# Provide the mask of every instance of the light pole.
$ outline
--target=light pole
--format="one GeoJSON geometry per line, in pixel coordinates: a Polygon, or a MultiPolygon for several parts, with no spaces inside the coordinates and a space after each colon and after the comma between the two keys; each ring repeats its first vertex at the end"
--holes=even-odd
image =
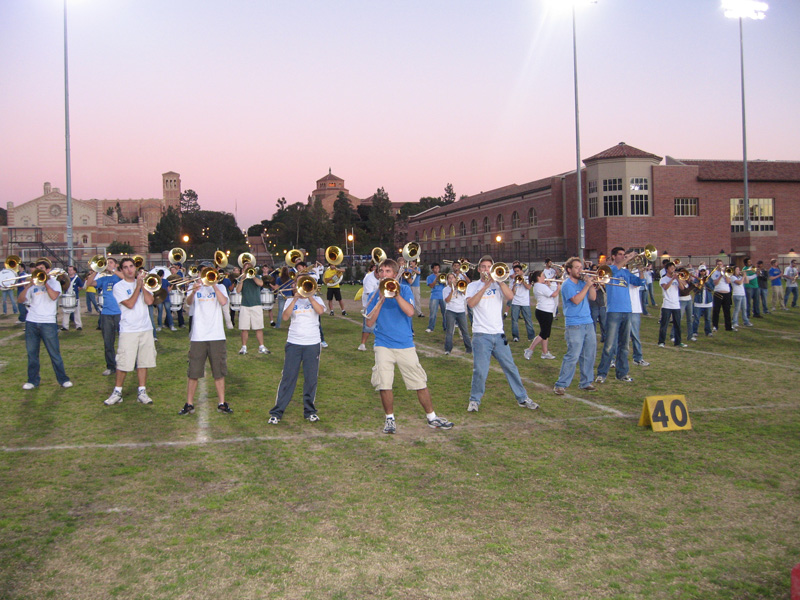
{"type": "Polygon", "coordinates": [[[768,8],[767,3],[757,0],[722,0],[722,6],[725,17],[739,19],[741,90],[742,122],[743,156],[743,173],[744,191],[743,206],[745,231],[749,233],[751,228],[748,181],[747,147],[746,136],[745,84],[744,73],[743,28],[743,19],[748,18],[758,20],[765,18],[765,12],[768,8]]]}
{"type": "Polygon", "coordinates": [[[67,236],[68,258],[70,264],[74,264],[73,235],[73,219],[72,206],[71,183],[70,131],[69,106],[68,65],[68,47],[67,24],[67,0],[64,0],[63,4],[64,10],[64,76],[65,98],[65,131],[66,153],[66,184],[67,206],[67,236]]]}

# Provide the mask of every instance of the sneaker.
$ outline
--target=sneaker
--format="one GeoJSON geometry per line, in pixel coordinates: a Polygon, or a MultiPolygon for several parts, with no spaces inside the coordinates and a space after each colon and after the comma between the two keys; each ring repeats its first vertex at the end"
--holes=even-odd
{"type": "Polygon", "coordinates": [[[273,425],[277,425],[279,424],[281,419],[279,417],[275,416],[271,416],[268,420],[267,424],[273,425]]]}
{"type": "Polygon", "coordinates": [[[113,374],[115,372],[110,369],[107,369],[102,372],[102,376],[109,376],[113,374]]]}
{"type": "Polygon", "coordinates": [[[539,405],[529,398],[527,398],[522,402],[518,402],[518,406],[522,408],[529,408],[527,409],[535,410],[539,408],[539,405]]]}
{"type": "Polygon", "coordinates": [[[650,363],[642,359],[643,360],[637,361],[634,360],[634,364],[640,366],[645,367],[650,365],[650,363]]]}
{"type": "Polygon", "coordinates": [[[676,338],[672,337],[671,336],[670,341],[674,343],[675,339],[676,338]]]}
{"type": "Polygon", "coordinates": [[[479,410],[479,405],[478,403],[474,401],[470,401],[468,405],[467,412],[478,412],[479,410]]]}
{"type": "Polygon", "coordinates": [[[270,352],[265,346],[261,345],[262,346],[259,346],[258,352],[261,354],[270,354],[270,352]]]}
{"type": "Polygon", "coordinates": [[[684,348],[688,347],[688,345],[684,343],[683,343],[675,345],[678,347],[683,348],[684,348]]]}
{"type": "Polygon", "coordinates": [[[342,312],[342,316],[347,316],[347,312],[343,310],[342,312]]]}
{"type": "Polygon", "coordinates": [[[395,418],[385,418],[385,425],[383,429],[383,433],[388,434],[395,434],[396,430],[395,418]]]}
{"type": "Polygon", "coordinates": [[[76,330],[78,331],[82,331],[82,327],[77,327],[76,330]]]}
{"type": "Polygon", "coordinates": [[[419,318],[423,318],[426,316],[423,314],[419,314],[418,316],[419,318]]]}
{"type": "Polygon", "coordinates": [[[104,402],[105,405],[110,406],[122,402],[123,400],[121,392],[113,391],[112,393],[104,402]]]}
{"type": "Polygon", "coordinates": [[[530,360],[532,357],[533,351],[529,348],[524,350],[523,355],[526,360],[530,360]]]}
{"type": "Polygon", "coordinates": [[[60,385],[64,388],[69,388],[73,387],[73,383],[69,380],[60,385]]]}
{"type": "Polygon", "coordinates": [[[27,382],[22,386],[23,391],[24,390],[31,390],[35,388],[36,387],[34,384],[27,382]]]}
{"type": "Polygon", "coordinates": [[[565,388],[555,386],[553,389],[554,394],[560,396],[564,396],[565,394],[565,388]]]}
{"type": "Polygon", "coordinates": [[[617,378],[618,381],[627,382],[631,382],[635,381],[628,375],[625,376],[620,378],[617,378]]]}
{"type": "Polygon", "coordinates": [[[156,332],[158,332],[162,331],[162,327],[157,327],[156,330],[156,332]]]}
{"type": "Polygon", "coordinates": [[[240,355],[245,355],[247,354],[247,350],[246,346],[242,346],[238,353],[240,355]]]}
{"type": "Polygon", "coordinates": [[[329,314],[332,318],[334,315],[334,311],[332,310],[330,310],[329,314]]]}
{"type": "Polygon", "coordinates": [[[275,321],[270,321],[270,326],[274,328],[276,325],[275,321]]]}
{"type": "Polygon", "coordinates": [[[223,403],[218,404],[217,409],[219,412],[227,414],[232,414],[234,410],[230,408],[227,402],[223,402],[223,403]]]}
{"type": "Polygon", "coordinates": [[[60,331],[68,331],[68,329],[64,327],[60,327],[60,329],[59,327],[60,331]]]}
{"type": "Polygon", "coordinates": [[[692,335],[690,339],[692,341],[697,341],[697,335],[692,335]]]}
{"type": "Polygon", "coordinates": [[[503,314],[503,318],[507,318],[508,316],[508,312],[504,312],[503,314]]]}
{"type": "Polygon", "coordinates": [[[194,406],[191,404],[185,403],[183,407],[179,412],[178,414],[181,415],[194,414],[194,406]]]}
{"type": "Polygon", "coordinates": [[[453,427],[453,423],[442,417],[438,416],[432,420],[428,420],[429,427],[436,429],[450,429],[453,427]]]}
{"type": "Polygon", "coordinates": [[[597,391],[598,388],[591,384],[590,384],[585,387],[581,388],[579,388],[583,391],[592,392],[597,391]]]}
{"type": "Polygon", "coordinates": [[[616,369],[615,360],[612,359],[610,366],[610,368],[616,369]]]}
{"type": "Polygon", "coordinates": [[[554,359],[556,358],[553,354],[548,351],[547,353],[541,354],[540,358],[548,360],[554,359]]]}
{"type": "Polygon", "coordinates": [[[324,341],[321,341],[321,346],[322,348],[326,348],[328,347],[328,343],[324,341]]]}
{"type": "Polygon", "coordinates": [[[306,416],[306,420],[312,423],[319,422],[320,420],[319,416],[316,414],[312,414],[307,417],[306,416]]]}
{"type": "Polygon", "coordinates": [[[749,322],[744,324],[746,325],[744,326],[749,327],[753,327],[753,324],[749,322]]]}
{"type": "Polygon", "coordinates": [[[139,391],[137,395],[137,401],[145,405],[148,405],[153,403],[153,401],[148,395],[146,391],[139,391]]]}
{"type": "Polygon", "coordinates": [[[425,331],[426,333],[430,333],[433,331],[430,329],[426,329],[425,331]]]}
{"type": "Polygon", "coordinates": [[[446,356],[450,355],[450,352],[449,351],[445,351],[444,354],[446,356]]]}
{"type": "Polygon", "coordinates": [[[366,347],[363,343],[359,345],[357,349],[359,351],[366,351],[366,347]]]}
{"type": "Polygon", "coordinates": [[[518,337],[514,337],[512,341],[515,342],[519,342],[519,338],[518,337]]]}
{"type": "Polygon", "coordinates": [[[171,328],[170,326],[170,331],[175,332],[177,331],[177,327],[176,329],[173,325],[171,328]]]}
{"type": "Polygon", "coordinates": [[[663,348],[665,347],[665,343],[660,343],[659,342],[658,347],[663,348]]]}
{"type": "Polygon", "coordinates": [[[605,383],[606,379],[604,376],[600,375],[598,375],[595,380],[596,383],[605,383]]]}

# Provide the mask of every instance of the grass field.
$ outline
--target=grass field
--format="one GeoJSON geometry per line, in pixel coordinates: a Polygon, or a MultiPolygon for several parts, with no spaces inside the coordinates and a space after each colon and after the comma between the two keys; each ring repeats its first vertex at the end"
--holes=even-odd
{"type": "MultiPolygon", "coordinates": [[[[781,311],[735,333],[720,332],[683,350],[656,348],[657,318],[643,318],[642,336],[649,367],[632,367],[633,384],[610,381],[593,394],[579,392],[576,379],[563,399],[551,393],[561,361],[523,360],[524,343],[513,344],[513,352],[538,411],[519,410],[501,372],[492,370],[480,413],[466,413],[472,365],[457,337],[454,355],[443,357],[443,332],[423,333],[428,319],[415,319],[418,348],[437,411],[457,424],[450,432],[428,429],[415,395],[396,382],[397,435],[384,436],[381,403],[369,384],[373,353],[355,351],[361,337],[357,306],[352,302],[351,317],[322,318],[329,349],[323,350],[317,405],[322,421],[313,425],[303,420],[299,389],[279,427],[266,425],[281,372],[286,329],[265,332],[271,356],[253,354],[238,357],[239,335],[229,331],[228,400],[235,414],[218,414],[213,382],[201,383],[196,415],[178,417],[184,399],[188,331],[160,333],[158,368],[150,372],[148,390],[155,403],[148,408],[135,402],[135,382],[129,376],[121,406],[103,406],[113,383],[103,376],[102,342],[93,317],[84,318],[84,332],[61,333],[62,354],[75,388],[59,389],[43,349],[42,386],[27,393],[24,338],[10,316],[0,318],[0,373],[4,382],[0,418],[0,598],[341,598],[768,599],[789,598],[789,571],[800,559],[800,310],[781,311]],[[693,430],[658,433],[636,425],[645,396],[672,393],[686,395],[693,430]]],[[[557,320],[550,349],[560,359],[564,352],[563,320],[557,320]]]]}

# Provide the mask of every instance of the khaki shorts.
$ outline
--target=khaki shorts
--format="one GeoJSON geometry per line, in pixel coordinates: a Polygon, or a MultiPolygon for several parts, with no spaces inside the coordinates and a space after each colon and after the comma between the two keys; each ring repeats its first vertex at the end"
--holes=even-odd
{"type": "Polygon", "coordinates": [[[132,332],[120,333],[116,357],[116,365],[117,370],[125,372],[130,372],[138,368],[156,368],[156,352],[152,329],[144,332],[132,332]]]}
{"type": "Polygon", "coordinates": [[[205,377],[205,363],[207,358],[211,364],[212,375],[215,380],[221,379],[227,375],[227,344],[226,340],[214,340],[212,341],[204,341],[190,342],[189,357],[189,362],[187,374],[188,378],[193,379],[199,379],[205,377]]]}
{"type": "Polygon", "coordinates": [[[415,348],[393,349],[375,345],[375,364],[372,370],[371,384],[377,391],[393,389],[394,367],[398,366],[407,390],[414,391],[427,388],[427,376],[419,361],[415,348]]]}
{"type": "Polygon", "coordinates": [[[251,307],[242,306],[239,312],[239,330],[256,330],[264,328],[263,308],[260,304],[259,306],[251,307]]]}

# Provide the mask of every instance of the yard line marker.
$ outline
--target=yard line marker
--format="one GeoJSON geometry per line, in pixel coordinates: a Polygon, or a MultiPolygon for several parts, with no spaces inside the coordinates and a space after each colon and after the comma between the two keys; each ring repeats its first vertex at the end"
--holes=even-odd
{"type": "Polygon", "coordinates": [[[208,390],[205,376],[199,380],[198,390],[198,400],[197,404],[198,416],[197,423],[198,421],[197,443],[205,443],[211,440],[208,433],[209,423],[208,390]]]}

